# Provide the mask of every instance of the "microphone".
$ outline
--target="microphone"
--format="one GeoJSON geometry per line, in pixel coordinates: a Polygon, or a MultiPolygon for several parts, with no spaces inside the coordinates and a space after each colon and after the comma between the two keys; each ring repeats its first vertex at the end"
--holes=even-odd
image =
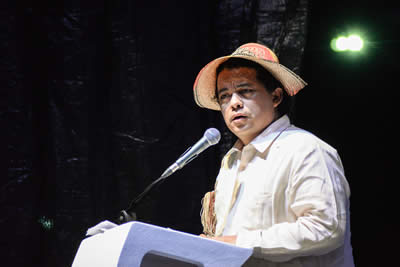
{"type": "Polygon", "coordinates": [[[205,133],[203,137],[192,147],[187,150],[180,156],[178,160],[167,169],[165,171],[158,179],[153,182],[139,195],[133,200],[131,202],[128,208],[125,210],[120,211],[118,221],[120,224],[134,220],[136,220],[136,213],[132,210],[156,185],[161,183],[166,178],[187,164],[192,160],[197,157],[200,153],[209,147],[209,146],[217,144],[220,140],[221,136],[219,131],[214,128],[208,128],[205,133]]]}
{"type": "Polygon", "coordinates": [[[217,129],[213,128],[208,128],[205,132],[202,138],[192,147],[191,147],[181,155],[177,161],[164,171],[160,178],[165,178],[169,176],[178,170],[182,168],[192,160],[195,158],[202,152],[209,147],[218,143],[221,137],[220,133],[217,129]]]}

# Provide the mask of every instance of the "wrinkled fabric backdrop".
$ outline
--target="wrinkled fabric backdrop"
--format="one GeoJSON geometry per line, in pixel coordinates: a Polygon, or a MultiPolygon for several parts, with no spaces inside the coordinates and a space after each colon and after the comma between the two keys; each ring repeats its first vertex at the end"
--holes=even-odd
{"type": "MultiPolygon", "coordinates": [[[[0,109],[2,153],[1,166],[1,210],[0,219],[2,259],[6,266],[70,266],[79,244],[88,228],[105,219],[115,220],[119,211],[127,207],[129,202],[154,180],[210,127],[220,128],[223,137],[220,145],[211,148],[165,182],[136,209],[138,220],[196,234],[201,232],[200,215],[200,202],[205,192],[212,189],[222,156],[234,142],[234,138],[226,129],[219,113],[198,108],[193,101],[192,84],[199,70],[213,58],[233,52],[241,44],[247,42],[261,42],[273,48],[283,64],[301,75],[311,7],[307,0],[142,1],[80,1],[72,0],[59,7],[31,8],[9,1],[2,2],[0,21],[1,33],[1,94],[0,109]]],[[[311,99],[312,86],[310,92],[298,97],[298,125],[307,126],[337,148],[350,166],[353,155],[344,143],[344,130],[330,134],[334,126],[322,119],[327,117],[337,123],[337,113],[325,111],[323,101],[311,108],[317,98],[311,99]]],[[[347,112],[352,107],[350,102],[344,102],[347,112]]],[[[327,98],[329,94],[318,93],[317,97],[327,98]]],[[[345,116],[346,111],[339,111],[339,116],[345,116]]]]}

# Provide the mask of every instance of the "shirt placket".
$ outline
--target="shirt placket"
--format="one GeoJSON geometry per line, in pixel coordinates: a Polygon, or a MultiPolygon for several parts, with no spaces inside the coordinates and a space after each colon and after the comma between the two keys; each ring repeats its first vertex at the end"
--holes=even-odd
{"type": "Polygon", "coordinates": [[[256,150],[253,145],[244,146],[241,155],[240,163],[235,176],[235,183],[233,188],[231,200],[228,208],[224,217],[224,222],[220,230],[217,234],[218,235],[219,235],[223,232],[227,222],[227,220],[234,206],[237,205],[237,199],[243,183],[245,179],[245,172],[244,172],[248,164],[254,157],[257,151],[256,150]]]}

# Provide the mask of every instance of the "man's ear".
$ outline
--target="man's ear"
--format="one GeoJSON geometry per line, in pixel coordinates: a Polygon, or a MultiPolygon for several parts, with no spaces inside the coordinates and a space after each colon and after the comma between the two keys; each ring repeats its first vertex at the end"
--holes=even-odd
{"type": "Polygon", "coordinates": [[[272,93],[272,97],[273,107],[276,108],[277,108],[280,103],[282,102],[283,96],[283,89],[279,87],[275,89],[272,93]]]}

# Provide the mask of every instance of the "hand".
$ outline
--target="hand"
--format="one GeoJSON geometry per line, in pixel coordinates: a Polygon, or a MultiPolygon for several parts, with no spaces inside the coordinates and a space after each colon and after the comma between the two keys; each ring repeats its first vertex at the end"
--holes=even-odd
{"type": "Polygon", "coordinates": [[[236,244],[236,240],[237,238],[236,234],[235,236],[221,236],[217,237],[207,236],[203,234],[201,234],[200,237],[206,238],[218,241],[227,243],[232,244],[236,244]]]}

